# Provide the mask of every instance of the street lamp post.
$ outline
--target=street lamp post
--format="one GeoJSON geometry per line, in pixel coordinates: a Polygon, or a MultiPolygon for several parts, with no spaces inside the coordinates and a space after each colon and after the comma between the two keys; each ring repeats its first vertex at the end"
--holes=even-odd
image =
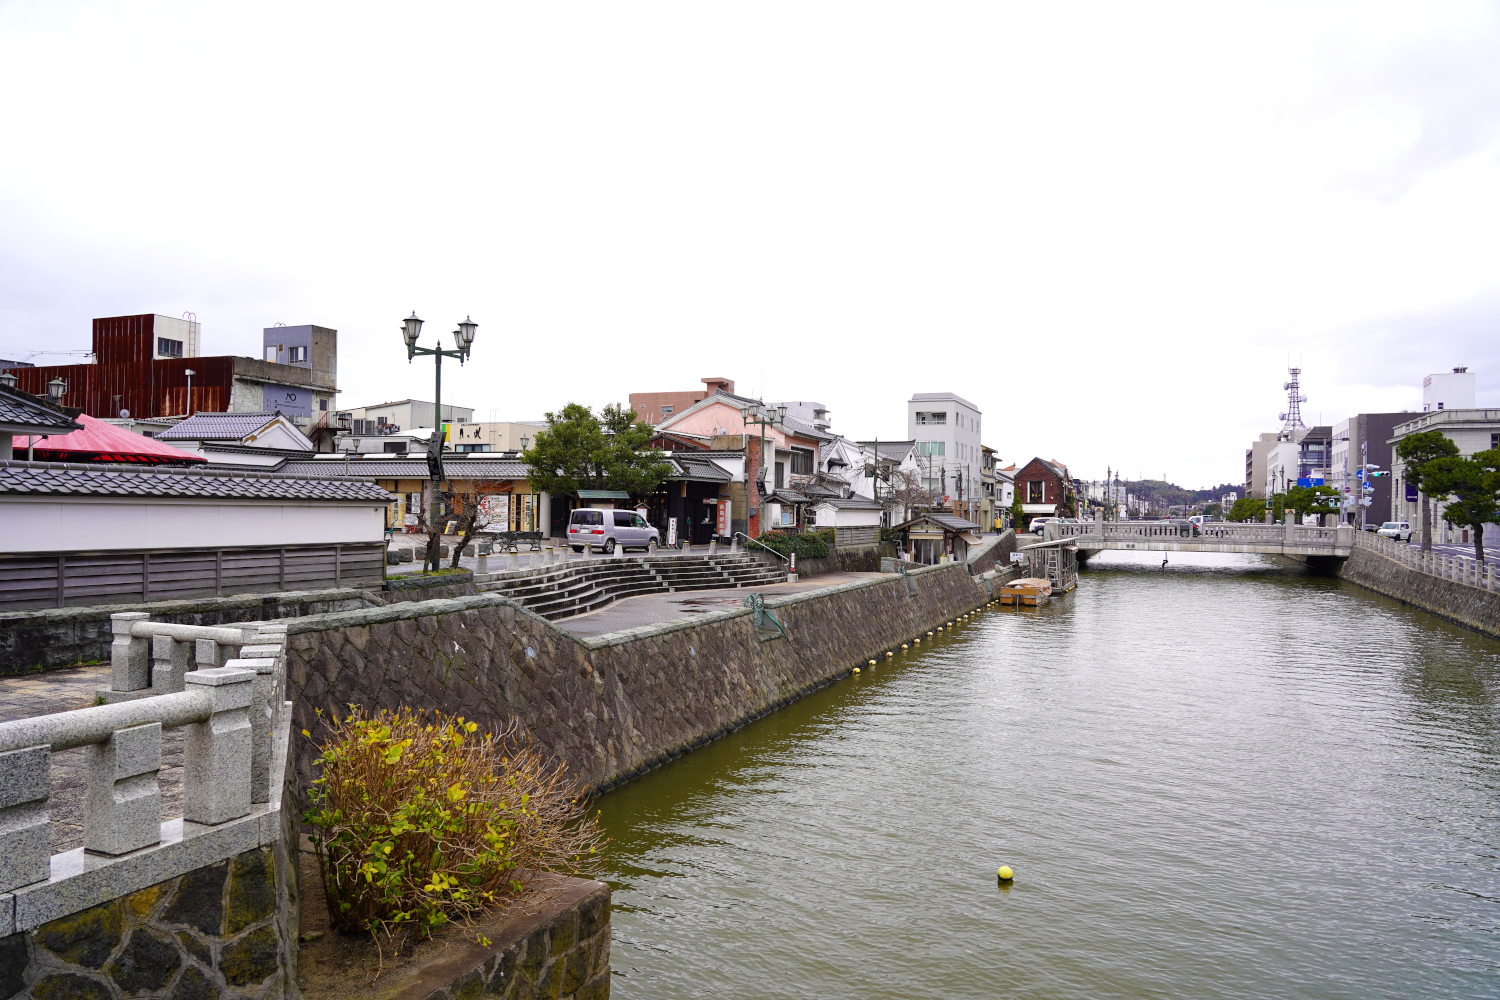
{"type": "MultiPolygon", "coordinates": [[[[759,466],[764,466],[765,427],[784,421],[787,409],[785,405],[767,408],[762,403],[741,408],[743,421],[747,425],[756,424],[760,426],[760,449],[758,457],[759,466]]],[[[747,461],[746,475],[747,483],[747,533],[758,537],[760,524],[759,497],[758,482],[747,461]],[[752,518],[756,519],[753,527],[748,520],[752,518]]]]}
{"type": "MultiPolygon", "coordinates": [[[[478,325],[467,317],[453,333],[457,348],[453,350],[444,350],[439,339],[436,348],[417,347],[417,342],[424,321],[413,314],[403,321],[402,332],[407,348],[409,361],[420,355],[433,356],[435,363],[434,430],[428,452],[429,473],[433,484],[433,497],[428,504],[428,525],[435,524],[434,510],[437,488],[445,477],[442,464],[443,420],[441,413],[441,364],[444,357],[456,358],[461,365],[469,355],[478,325]]],[[[430,538],[423,569],[429,571],[438,569],[439,553],[438,536],[434,533],[430,538]]]]}

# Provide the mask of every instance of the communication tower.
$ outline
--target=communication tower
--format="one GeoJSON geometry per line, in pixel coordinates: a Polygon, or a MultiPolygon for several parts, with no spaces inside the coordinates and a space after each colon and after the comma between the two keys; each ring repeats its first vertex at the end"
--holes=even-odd
{"type": "Polygon", "coordinates": [[[1291,379],[1282,386],[1288,393],[1287,411],[1278,415],[1282,421],[1281,436],[1287,440],[1294,440],[1297,431],[1307,429],[1300,415],[1300,404],[1307,401],[1307,397],[1301,394],[1299,382],[1301,368],[1288,368],[1291,379]]]}

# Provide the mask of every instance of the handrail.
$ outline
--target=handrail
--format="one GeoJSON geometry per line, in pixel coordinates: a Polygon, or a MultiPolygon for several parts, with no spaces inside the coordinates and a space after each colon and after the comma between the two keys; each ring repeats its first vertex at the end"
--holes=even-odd
{"type": "Polygon", "coordinates": [[[736,536],[745,538],[746,542],[759,545],[767,551],[789,563],[789,558],[785,555],[780,553],[756,539],[751,538],[743,532],[736,531],[732,533],[731,538],[736,536]]]}

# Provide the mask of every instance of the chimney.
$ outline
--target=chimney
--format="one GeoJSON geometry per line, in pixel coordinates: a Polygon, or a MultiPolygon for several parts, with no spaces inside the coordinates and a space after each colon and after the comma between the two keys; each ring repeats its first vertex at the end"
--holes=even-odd
{"type": "Polygon", "coordinates": [[[708,396],[721,391],[730,394],[734,394],[735,383],[731,380],[726,379],[722,377],[705,377],[700,380],[705,384],[708,396]]]}

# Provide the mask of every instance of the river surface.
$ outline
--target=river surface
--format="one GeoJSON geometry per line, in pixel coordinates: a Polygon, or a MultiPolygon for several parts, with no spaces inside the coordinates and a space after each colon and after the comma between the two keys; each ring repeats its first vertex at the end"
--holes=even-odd
{"type": "Polygon", "coordinates": [[[1151,555],[1103,553],[1073,592],[1040,609],[990,609],[937,640],[793,704],[602,798],[614,893],[613,996],[628,998],[1217,997],[1411,998],[1500,996],[1500,643],[1336,580],[1295,575],[1260,557],[1174,555],[1166,572],[1151,555]],[[1017,873],[1011,888],[996,884],[1001,863],[1017,873]]]}

